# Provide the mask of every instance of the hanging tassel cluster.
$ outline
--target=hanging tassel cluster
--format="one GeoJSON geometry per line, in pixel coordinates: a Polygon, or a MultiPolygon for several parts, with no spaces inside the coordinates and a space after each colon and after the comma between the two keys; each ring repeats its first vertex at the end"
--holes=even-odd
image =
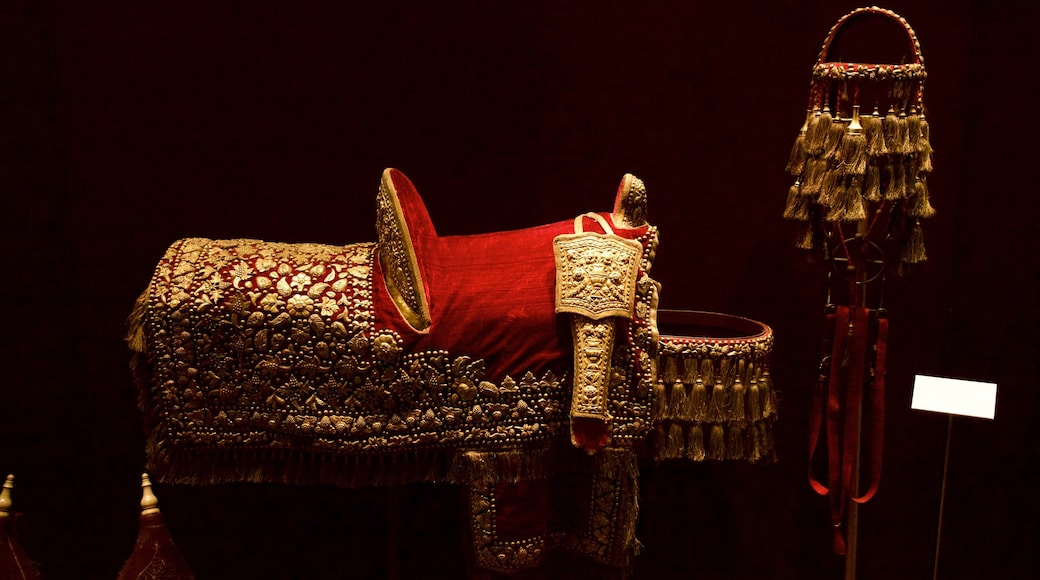
{"type": "Polygon", "coordinates": [[[777,396],[770,377],[767,357],[772,341],[771,332],[767,339],[745,341],[719,340],[714,349],[705,347],[710,338],[689,342],[662,337],[662,351],[659,355],[659,371],[654,392],[655,460],[686,459],[696,461],[744,460],[754,462],[775,460],[775,448],[772,436],[772,427],[777,415],[777,396]]]}
{"type": "Polygon", "coordinates": [[[932,170],[932,151],[928,124],[924,117],[923,84],[926,75],[916,36],[903,18],[888,10],[872,7],[855,10],[838,22],[828,36],[813,71],[809,106],[789,157],[785,171],[795,179],[788,192],[784,218],[807,223],[806,230],[795,243],[800,249],[827,250],[822,246],[843,223],[867,223],[873,226],[881,217],[888,220],[888,225],[877,229],[899,246],[902,263],[914,264],[925,260],[921,221],[936,214],[930,202],[927,180],[932,170]],[[848,18],[863,13],[881,14],[897,20],[907,32],[915,52],[912,64],[852,64],[826,61],[827,52],[836,32],[848,18]]]}

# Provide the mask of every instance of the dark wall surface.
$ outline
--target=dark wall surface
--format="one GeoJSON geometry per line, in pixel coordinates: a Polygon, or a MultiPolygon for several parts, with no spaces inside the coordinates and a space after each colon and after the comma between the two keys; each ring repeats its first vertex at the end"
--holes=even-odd
{"type": "MultiPolygon", "coordinates": [[[[618,180],[627,171],[644,178],[661,243],[653,273],[663,284],[662,307],[720,311],[763,320],[777,332],[772,374],[782,394],[777,465],[648,465],[642,475],[637,578],[766,578],[807,580],[842,577],[843,562],[831,554],[827,505],[806,484],[808,412],[823,321],[824,277],[789,244],[795,230],[780,218],[789,181],[782,168],[803,116],[811,67],[828,28],[856,5],[848,2],[699,3],[681,2],[83,2],[14,0],[0,4],[0,233],[3,239],[0,407],[0,471],[17,473],[21,541],[47,578],[113,578],[133,546],[144,444],[123,336],[126,318],[167,244],[186,236],[345,243],[374,240],[375,191],[383,167],[400,168],[417,184],[440,234],[465,234],[525,227],[610,207],[618,180]]],[[[1033,30],[1037,15],[976,0],[890,4],[914,25],[930,72],[925,95],[937,167],[929,182],[938,215],[926,224],[930,261],[885,288],[891,323],[886,455],[881,491],[860,513],[859,567],[862,578],[923,578],[932,571],[947,418],[908,409],[915,373],[998,382],[997,420],[957,419],[953,429],[940,578],[1037,578],[1040,441],[1037,437],[1038,301],[1035,75],[1040,64],[1033,30]]],[[[458,577],[464,575],[457,490],[435,486],[350,491],[257,485],[156,489],[175,538],[199,577],[382,578],[397,552],[403,577],[458,577]]]]}

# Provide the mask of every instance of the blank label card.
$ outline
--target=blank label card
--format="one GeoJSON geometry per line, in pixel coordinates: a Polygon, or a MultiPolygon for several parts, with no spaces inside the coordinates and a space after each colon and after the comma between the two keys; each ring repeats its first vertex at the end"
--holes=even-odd
{"type": "Polygon", "coordinates": [[[921,410],[991,419],[995,417],[996,384],[958,379],[944,378],[921,375],[916,375],[912,397],[911,408],[921,410]]]}

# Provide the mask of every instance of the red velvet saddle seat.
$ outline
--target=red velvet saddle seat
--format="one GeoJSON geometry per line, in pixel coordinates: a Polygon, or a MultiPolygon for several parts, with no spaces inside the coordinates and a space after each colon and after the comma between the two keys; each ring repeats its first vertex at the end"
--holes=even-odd
{"type": "MultiPolygon", "coordinates": [[[[493,380],[509,375],[515,377],[531,372],[539,376],[548,370],[561,375],[571,369],[572,350],[570,331],[566,318],[557,316],[554,306],[556,268],[552,243],[556,236],[574,232],[573,219],[525,229],[465,236],[439,236],[413,183],[399,170],[386,169],[382,181],[392,202],[399,204],[418,266],[416,288],[421,288],[429,313],[429,326],[419,330],[405,320],[384,285],[375,292],[377,326],[395,329],[404,339],[406,350],[442,350],[453,353],[470,353],[485,360],[487,376],[493,380]]],[[[614,222],[614,234],[630,240],[647,236],[649,225],[629,229],[614,222]]],[[[386,278],[387,259],[380,259],[381,269],[375,276],[386,278]]],[[[589,230],[602,232],[602,228],[590,225],[589,230]]],[[[602,213],[603,218],[613,221],[610,213],[602,213]]]]}

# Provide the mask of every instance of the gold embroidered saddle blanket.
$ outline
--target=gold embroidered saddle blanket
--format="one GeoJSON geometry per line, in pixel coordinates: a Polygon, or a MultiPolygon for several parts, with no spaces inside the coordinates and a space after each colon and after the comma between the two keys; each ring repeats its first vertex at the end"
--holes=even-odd
{"type": "Polygon", "coordinates": [[[162,482],[202,484],[251,481],[358,486],[441,480],[467,486],[474,553],[479,565],[504,572],[538,564],[552,548],[571,549],[612,565],[626,566],[635,552],[638,459],[761,459],[773,456],[769,431],[776,405],[767,370],[772,331],[760,323],[719,315],[699,323],[737,329],[723,338],[660,334],[657,323],[659,285],[649,274],[657,244],[657,229],[646,222],[646,193],[641,181],[626,174],[616,193],[613,211],[523,230],[470,236],[438,236],[415,187],[400,171],[385,170],[377,196],[377,242],[338,246],[239,240],[184,239],[169,247],[132,316],[129,337],[148,432],[148,470],[162,482]]]}

